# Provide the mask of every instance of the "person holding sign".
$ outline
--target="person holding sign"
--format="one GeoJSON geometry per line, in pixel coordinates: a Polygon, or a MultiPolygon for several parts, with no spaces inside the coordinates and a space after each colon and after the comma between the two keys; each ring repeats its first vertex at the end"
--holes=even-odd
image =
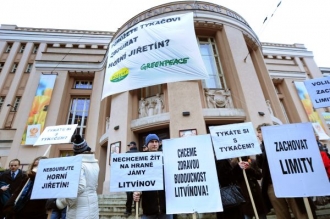
{"type": "MultiPolygon", "coordinates": [[[[241,173],[241,170],[238,164],[235,162],[232,163],[230,159],[223,159],[221,160],[217,160],[216,163],[216,167],[218,179],[220,187],[220,193],[221,191],[221,187],[225,187],[233,184],[237,184],[237,182],[241,173]]],[[[224,211],[222,212],[216,212],[216,215],[217,219],[243,219],[244,217],[242,210],[241,205],[237,205],[229,208],[224,207],[224,211]]]]}
{"type": "Polygon", "coordinates": [[[266,126],[272,126],[268,123],[264,123],[259,125],[256,129],[257,133],[257,137],[258,137],[261,143],[262,154],[257,156],[257,162],[258,166],[262,169],[262,193],[263,197],[266,202],[268,208],[270,209],[272,205],[274,209],[277,219],[291,219],[290,208],[291,208],[293,214],[296,219],[307,219],[308,217],[302,198],[277,198],[275,195],[274,188],[272,182],[271,176],[264,144],[263,138],[261,130],[261,127],[266,126]]]}
{"type": "Polygon", "coordinates": [[[31,218],[38,219],[47,219],[47,214],[45,206],[47,199],[38,199],[32,200],[30,199],[32,192],[33,186],[35,179],[40,158],[41,159],[47,159],[47,157],[42,156],[34,159],[30,165],[27,172],[28,178],[22,181],[19,187],[15,190],[13,194],[7,203],[4,207],[4,212],[10,215],[5,218],[18,218],[33,219],[31,218]]]}
{"type": "MultiPolygon", "coordinates": [[[[132,211],[133,194],[133,192],[126,192],[127,197],[126,204],[126,211],[124,212],[124,216],[127,217],[131,215],[132,211]]],[[[132,141],[129,145],[126,145],[129,147],[129,151],[125,152],[128,153],[135,153],[139,152],[136,145],[136,142],[132,141]]]]}
{"type": "MultiPolygon", "coordinates": [[[[165,190],[161,190],[157,191],[151,191],[135,192],[133,193],[133,197],[134,201],[138,202],[140,199],[141,194],[143,198],[142,206],[143,212],[141,219],[172,219],[174,215],[167,215],[166,213],[166,209],[165,190]]],[[[157,152],[159,149],[159,137],[155,134],[149,134],[146,138],[145,142],[148,148],[149,153],[150,152],[157,152]]]]}
{"type": "Polygon", "coordinates": [[[239,176],[238,183],[241,189],[243,195],[246,201],[246,203],[242,206],[242,210],[246,219],[252,219],[255,214],[252,205],[251,201],[243,174],[243,169],[246,172],[247,178],[252,195],[258,214],[259,219],[266,219],[269,211],[266,206],[262,197],[261,190],[258,180],[261,180],[262,176],[261,170],[258,167],[255,159],[250,158],[249,156],[244,156],[246,157],[242,157],[242,162],[238,162],[238,159],[233,159],[232,162],[233,164],[236,163],[239,165],[242,170],[239,176]]]}
{"type": "Polygon", "coordinates": [[[98,184],[99,167],[98,162],[95,158],[93,153],[91,155],[91,148],[87,144],[85,140],[79,135],[75,135],[75,139],[73,143],[73,151],[76,156],[82,156],[82,162],[79,182],[77,198],[59,198],[56,200],[56,204],[59,209],[63,209],[67,205],[67,211],[66,218],[69,219],[83,218],[94,219],[99,219],[98,198],[96,191],[98,184]]]}

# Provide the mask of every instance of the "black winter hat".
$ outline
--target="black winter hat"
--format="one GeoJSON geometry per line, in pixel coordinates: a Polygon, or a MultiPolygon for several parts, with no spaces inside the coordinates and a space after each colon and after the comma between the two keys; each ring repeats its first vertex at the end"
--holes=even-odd
{"type": "Polygon", "coordinates": [[[91,148],[88,146],[86,141],[79,135],[75,135],[74,141],[73,144],[73,150],[75,155],[80,154],[86,151],[91,151],[91,148]]]}

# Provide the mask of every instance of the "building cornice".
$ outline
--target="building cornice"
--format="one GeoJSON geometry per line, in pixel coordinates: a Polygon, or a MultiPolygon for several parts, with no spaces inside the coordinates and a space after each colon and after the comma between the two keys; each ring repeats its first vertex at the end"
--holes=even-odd
{"type": "Polygon", "coordinates": [[[306,72],[287,71],[278,71],[268,70],[269,74],[272,79],[287,79],[287,78],[295,80],[305,80],[307,79],[307,75],[306,72]]]}
{"type": "Polygon", "coordinates": [[[207,2],[199,1],[180,1],[176,2],[172,2],[153,7],[142,12],[133,17],[120,27],[117,32],[112,37],[115,38],[133,26],[137,24],[142,21],[166,16],[174,14],[178,14],[188,12],[194,12],[194,17],[195,27],[200,27],[200,23],[207,23],[217,25],[213,27],[215,28],[219,27],[222,29],[221,25],[225,24],[230,26],[234,26],[247,34],[251,35],[250,37],[254,38],[254,41],[258,42],[259,46],[261,47],[258,37],[246,21],[245,19],[235,12],[225,7],[215,4],[207,2]]]}
{"type": "Polygon", "coordinates": [[[303,44],[289,44],[269,43],[261,43],[262,45],[262,51],[264,55],[272,55],[291,56],[296,56],[309,57],[313,57],[313,53],[305,48],[303,44]]]}
{"type": "Polygon", "coordinates": [[[34,28],[29,28],[17,27],[14,29],[3,29],[1,25],[0,32],[0,40],[9,41],[31,42],[60,43],[65,43],[88,44],[101,44],[105,45],[109,44],[113,34],[113,32],[99,31],[88,31],[72,30],[56,29],[34,28]]]}
{"type": "Polygon", "coordinates": [[[102,62],[98,63],[78,62],[73,62],[53,61],[45,61],[39,60],[35,61],[35,68],[39,71],[52,71],[55,69],[58,71],[100,71],[104,69],[105,65],[107,59],[103,59],[102,62]]]}

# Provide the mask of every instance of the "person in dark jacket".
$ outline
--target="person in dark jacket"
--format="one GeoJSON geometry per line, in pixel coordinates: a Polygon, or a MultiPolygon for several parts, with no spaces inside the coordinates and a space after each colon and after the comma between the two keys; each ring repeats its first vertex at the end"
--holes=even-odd
{"type": "Polygon", "coordinates": [[[257,180],[261,180],[262,176],[261,170],[258,167],[255,159],[253,159],[248,156],[245,157],[242,157],[242,162],[238,162],[238,159],[234,159],[238,164],[242,170],[239,176],[238,183],[241,189],[243,195],[246,201],[246,203],[242,206],[242,210],[244,214],[245,219],[251,219],[254,217],[255,213],[253,209],[247,186],[243,174],[243,169],[245,169],[246,174],[250,189],[253,199],[258,215],[259,219],[266,219],[269,211],[266,206],[261,193],[261,188],[257,180]]]}
{"type": "MultiPolygon", "coordinates": [[[[126,192],[127,197],[126,204],[126,211],[124,212],[124,216],[126,217],[130,216],[132,212],[133,196],[133,192],[126,192]]],[[[129,149],[126,153],[135,153],[139,152],[137,147],[136,142],[132,141],[131,140],[130,144],[126,145],[130,148],[129,149]]]]}
{"type": "MultiPolygon", "coordinates": [[[[27,177],[28,176],[19,169],[20,165],[20,160],[16,159],[14,159],[9,162],[9,170],[5,171],[0,177],[0,181],[4,182],[7,185],[1,186],[0,190],[0,194],[1,196],[4,192],[9,191],[10,195],[18,188],[22,181],[24,181],[27,177]]],[[[2,218],[6,215],[4,215],[2,210],[4,203],[0,208],[0,218],[2,218]]],[[[11,218],[10,214],[9,216],[8,214],[7,218],[11,218]]]]}
{"type": "MultiPolygon", "coordinates": [[[[303,219],[307,219],[308,217],[304,203],[302,198],[277,198],[275,195],[274,188],[272,182],[270,171],[267,158],[266,152],[264,146],[263,138],[261,130],[261,127],[268,126],[272,126],[267,123],[263,123],[256,128],[257,136],[261,142],[261,146],[262,154],[256,156],[257,164],[262,170],[262,185],[261,185],[263,197],[269,209],[273,206],[277,219],[291,219],[290,208],[295,218],[303,219]]],[[[315,219],[315,211],[313,203],[309,200],[314,217],[315,219]]]]}
{"type": "MultiPolygon", "coordinates": [[[[220,187],[220,193],[221,191],[221,187],[225,187],[230,185],[233,184],[237,184],[237,182],[241,173],[241,171],[240,167],[239,167],[236,162],[233,166],[230,159],[224,159],[222,160],[218,160],[216,161],[216,165],[217,175],[220,187]]],[[[243,219],[244,217],[242,210],[242,208],[240,205],[238,206],[228,208],[224,208],[224,212],[216,212],[216,218],[219,219],[243,219]]]]}
{"type": "MultiPolygon", "coordinates": [[[[142,202],[143,215],[142,215],[141,219],[172,219],[174,215],[167,215],[166,212],[166,207],[165,190],[160,190],[156,191],[152,191],[134,192],[133,195],[134,201],[139,201],[141,194],[143,199],[142,202]]],[[[150,152],[157,152],[159,149],[159,137],[155,134],[149,134],[146,138],[145,142],[148,148],[149,153],[150,152]]]]}
{"type": "Polygon", "coordinates": [[[30,199],[35,178],[40,158],[41,159],[46,159],[47,157],[42,156],[34,159],[29,167],[27,173],[29,177],[22,181],[19,187],[15,190],[13,194],[7,203],[4,207],[4,212],[8,214],[8,213],[12,213],[15,219],[22,219],[20,218],[29,219],[47,219],[47,213],[45,207],[47,199],[38,199],[32,200],[30,199]]]}

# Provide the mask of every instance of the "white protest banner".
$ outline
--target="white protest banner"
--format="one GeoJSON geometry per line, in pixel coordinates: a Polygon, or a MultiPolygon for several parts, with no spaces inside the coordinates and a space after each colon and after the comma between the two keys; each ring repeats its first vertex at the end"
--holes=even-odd
{"type": "Polygon", "coordinates": [[[300,197],[321,196],[330,195],[330,185],[315,137],[311,123],[301,123],[297,124],[289,124],[277,126],[268,126],[262,127],[262,134],[269,165],[272,180],[274,187],[276,197],[300,197]]]}
{"type": "Polygon", "coordinates": [[[260,154],[261,150],[251,121],[246,123],[242,123],[209,127],[210,132],[217,160],[245,156],[260,154]]]}
{"type": "Polygon", "coordinates": [[[77,197],[78,188],[81,170],[82,158],[81,156],[70,156],[72,157],[67,157],[47,159],[43,159],[39,160],[39,163],[35,181],[34,184],[31,199],[61,198],[73,198],[77,197]]]}
{"type": "Polygon", "coordinates": [[[186,13],[184,14],[177,14],[146,21],[137,24],[126,31],[113,40],[109,47],[107,66],[103,89],[102,99],[110,95],[117,93],[158,84],[190,80],[207,79],[208,75],[201,56],[194,29],[193,13],[186,13]]]}
{"type": "Polygon", "coordinates": [[[142,191],[163,190],[163,173],[162,152],[145,152],[143,153],[133,153],[111,154],[111,163],[110,186],[110,192],[138,191],[142,191]]]}
{"type": "Polygon", "coordinates": [[[69,125],[49,126],[45,128],[45,129],[39,137],[34,145],[35,146],[39,145],[56,144],[67,143],[71,142],[71,138],[77,126],[77,124],[72,124],[74,125],[69,125]]]}
{"type": "Polygon", "coordinates": [[[317,78],[309,80],[304,81],[305,86],[312,101],[314,108],[330,107],[330,76],[327,77],[317,78]]]}
{"type": "Polygon", "coordinates": [[[166,213],[169,214],[215,212],[223,211],[216,168],[211,139],[209,135],[199,135],[183,138],[167,139],[162,141],[163,145],[165,181],[166,201],[166,213]]]}

